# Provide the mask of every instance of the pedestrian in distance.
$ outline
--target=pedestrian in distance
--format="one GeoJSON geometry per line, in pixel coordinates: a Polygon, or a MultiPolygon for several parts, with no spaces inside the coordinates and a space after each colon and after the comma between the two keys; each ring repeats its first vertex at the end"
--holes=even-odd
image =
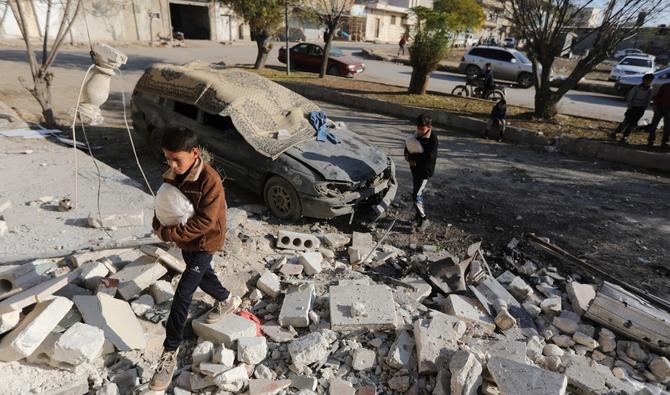
{"type": "Polygon", "coordinates": [[[398,57],[402,53],[403,57],[405,54],[405,46],[407,42],[407,39],[405,34],[403,34],[400,39],[399,44],[398,57]]]}
{"type": "Polygon", "coordinates": [[[498,134],[498,140],[499,142],[503,141],[506,124],[506,112],[507,108],[505,99],[501,99],[493,106],[485,131],[485,138],[489,138],[489,134],[493,132],[498,134]]]}
{"type": "Polygon", "coordinates": [[[623,144],[627,144],[629,140],[629,136],[633,129],[637,127],[638,121],[642,118],[652,99],[652,93],[651,84],[655,75],[650,73],[644,75],[642,79],[642,83],[632,88],[627,95],[627,108],[624,119],[613,132],[609,134],[610,139],[614,140],[619,132],[623,132],[623,136],[620,141],[623,144]]]}
{"type": "Polygon", "coordinates": [[[328,42],[329,30],[330,29],[325,29],[323,35],[323,39],[324,43],[327,43],[328,42]]]}
{"type": "Polygon", "coordinates": [[[185,224],[164,226],[155,215],[152,224],[154,232],[162,241],[173,242],[182,249],[182,254],[186,267],[177,286],[166,325],[166,337],[163,344],[164,350],[150,383],[150,388],[155,391],[163,391],[170,385],[177,362],[177,356],[193,294],[198,287],[215,299],[215,305],[206,317],[206,323],[214,323],[224,315],[232,312],[241,304],[241,298],[232,296],[222,285],[211,266],[212,255],[223,248],[226,232],[226,205],[223,183],[218,173],[207,163],[203,160],[195,133],[189,129],[169,128],[164,130],[161,147],[169,168],[163,175],[165,182],[176,187],[186,196],[193,206],[194,214],[185,224]]]}
{"type": "Polygon", "coordinates": [[[666,148],[668,147],[668,142],[670,138],[670,83],[664,83],[659,89],[653,100],[654,115],[653,116],[652,121],[648,126],[648,145],[653,146],[656,136],[656,130],[662,118],[664,123],[661,147],[666,148]]]}
{"type": "Polygon", "coordinates": [[[412,176],[413,186],[413,190],[412,195],[415,208],[415,216],[414,225],[421,231],[425,231],[429,224],[424,205],[424,194],[427,183],[434,173],[438,149],[438,139],[435,133],[432,132],[432,117],[425,113],[418,116],[416,122],[416,129],[415,133],[407,137],[404,152],[405,159],[409,164],[412,176]]]}

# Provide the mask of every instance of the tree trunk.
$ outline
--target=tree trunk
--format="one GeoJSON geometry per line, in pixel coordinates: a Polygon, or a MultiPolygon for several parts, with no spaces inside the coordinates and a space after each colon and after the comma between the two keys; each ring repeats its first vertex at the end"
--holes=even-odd
{"type": "Polygon", "coordinates": [[[45,127],[50,128],[54,128],[56,125],[52,106],[51,93],[51,73],[41,73],[34,78],[34,87],[31,93],[39,103],[42,110],[42,114],[44,119],[45,127]]]}
{"type": "Polygon", "coordinates": [[[328,67],[328,61],[331,47],[335,29],[328,26],[329,31],[326,42],[325,42],[323,55],[320,68],[319,77],[322,78],[326,75],[328,67]]]}
{"type": "Polygon", "coordinates": [[[551,119],[555,117],[557,113],[557,105],[560,97],[550,90],[548,84],[537,88],[536,91],[534,103],[535,103],[535,116],[539,118],[546,119],[551,119]]]}
{"type": "Polygon", "coordinates": [[[271,47],[268,42],[268,37],[264,34],[256,33],[258,34],[253,35],[257,45],[257,57],[254,66],[255,69],[260,69],[264,67],[266,63],[268,55],[271,49],[271,47]]]}
{"type": "Polygon", "coordinates": [[[411,78],[408,90],[409,93],[422,95],[426,93],[428,82],[430,77],[431,71],[425,69],[425,68],[414,66],[412,70],[411,78]]]}

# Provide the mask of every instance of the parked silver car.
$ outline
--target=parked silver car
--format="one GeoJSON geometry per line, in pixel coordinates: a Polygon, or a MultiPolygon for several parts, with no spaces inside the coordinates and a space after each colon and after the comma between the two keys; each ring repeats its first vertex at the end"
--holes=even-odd
{"type": "Polygon", "coordinates": [[[515,81],[523,88],[527,88],[533,85],[532,70],[532,63],[523,53],[515,49],[491,46],[478,46],[469,50],[463,57],[459,66],[459,71],[470,77],[478,75],[484,70],[486,63],[491,63],[496,79],[515,81]]]}
{"type": "MultiPolygon", "coordinates": [[[[641,84],[643,75],[638,75],[622,77],[615,83],[615,87],[616,91],[624,96],[626,96],[629,90],[635,86],[641,84]]],[[[654,79],[652,82],[652,90],[654,96],[660,87],[660,86],[670,82],[670,67],[663,69],[658,71],[654,73],[654,79]]]]}

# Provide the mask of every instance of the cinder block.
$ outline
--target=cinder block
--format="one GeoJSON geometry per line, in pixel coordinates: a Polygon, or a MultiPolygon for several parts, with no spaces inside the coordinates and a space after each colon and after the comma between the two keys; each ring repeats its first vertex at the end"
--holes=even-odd
{"type": "Polygon", "coordinates": [[[35,307],[22,321],[20,324],[9,333],[4,336],[0,342],[0,361],[15,361],[26,357],[33,353],[60,321],[65,316],[72,306],[72,302],[66,298],[60,297],[55,297],[54,299],[39,303],[35,307]]]}
{"type": "Polygon", "coordinates": [[[309,313],[311,309],[314,295],[314,284],[311,283],[298,286],[291,286],[285,296],[279,316],[279,322],[281,326],[304,327],[309,326],[309,313]]]}
{"type": "Polygon", "coordinates": [[[80,312],[85,322],[93,326],[100,328],[104,331],[106,338],[111,341],[119,351],[128,351],[134,349],[145,349],[147,342],[145,332],[136,317],[128,302],[123,301],[104,294],[92,296],[75,296],[73,301],[80,312]]]}
{"type": "Polygon", "coordinates": [[[276,244],[277,248],[295,250],[301,251],[314,250],[319,248],[321,243],[319,239],[312,235],[302,233],[292,232],[284,230],[280,230],[277,237],[277,242],[276,244]]]}
{"type": "Polygon", "coordinates": [[[232,348],[237,340],[242,337],[251,337],[256,336],[257,331],[256,324],[252,321],[246,319],[234,314],[228,314],[216,323],[208,324],[204,321],[207,314],[205,314],[192,322],[192,326],[195,333],[203,339],[211,341],[216,344],[223,344],[228,348],[232,348]]]}
{"type": "Polygon", "coordinates": [[[78,322],[65,331],[55,344],[52,359],[74,365],[78,365],[84,362],[91,362],[101,354],[105,340],[104,331],[98,328],[87,324],[78,322]]]}
{"type": "Polygon", "coordinates": [[[274,299],[278,296],[281,291],[281,285],[279,277],[273,273],[267,269],[259,279],[256,285],[257,288],[267,295],[274,299]]]}
{"type": "Polygon", "coordinates": [[[125,300],[129,300],[136,296],[168,272],[162,264],[157,262],[151,257],[145,256],[138,259],[110,277],[110,278],[119,280],[118,293],[125,300]]]}

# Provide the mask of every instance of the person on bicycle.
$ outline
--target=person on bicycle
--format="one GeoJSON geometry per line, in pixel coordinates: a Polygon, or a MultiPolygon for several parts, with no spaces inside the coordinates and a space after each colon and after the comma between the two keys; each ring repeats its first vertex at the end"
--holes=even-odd
{"type": "Polygon", "coordinates": [[[494,72],[493,72],[491,63],[486,63],[484,72],[482,78],[484,83],[482,88],[483,90],[483,98],[487,98],[489,94],[494,91],[495,87],[494,72]]]}

